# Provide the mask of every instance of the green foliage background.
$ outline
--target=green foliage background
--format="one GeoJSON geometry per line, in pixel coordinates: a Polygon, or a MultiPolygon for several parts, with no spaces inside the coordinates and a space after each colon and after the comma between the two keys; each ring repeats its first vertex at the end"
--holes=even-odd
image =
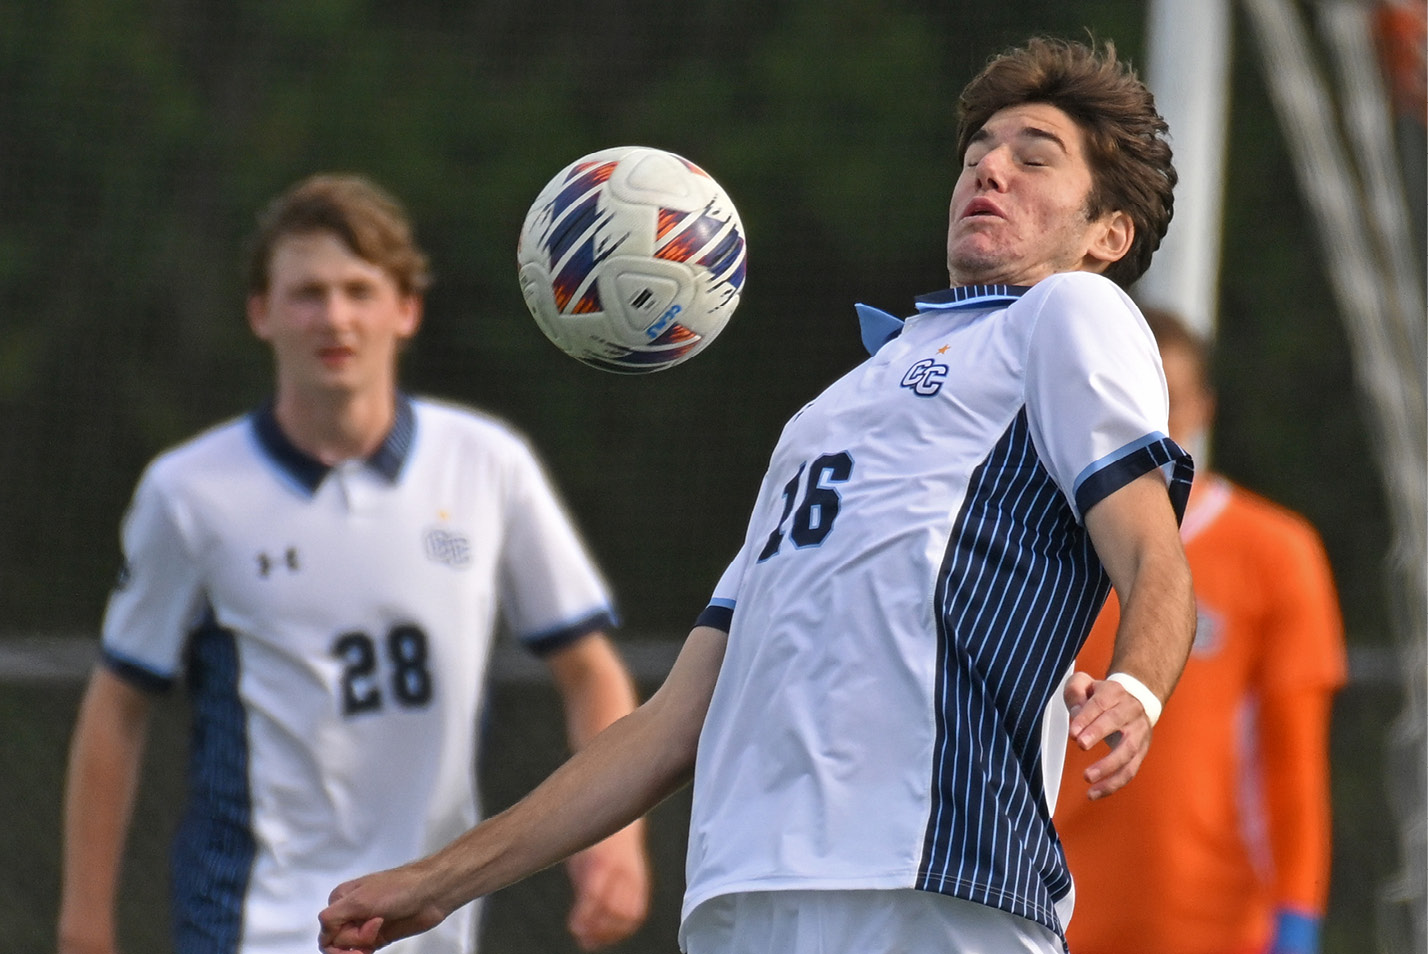
{"type": "MultiPolygon", "coordinates": [[[[735,549],[768,452],[785,417],[860,357],[853,301],[905,310],[914,294],[944,286],[945,207],[959,163],[953,153],[955,93],[991,54],[1036,32],[1108,38],[1142,63],[1144,5],[1136,0],[1031,0],[975,5],[924,0],[629,0],[606,3],[415,0],[9,0],[0,7],[0,541],[0,634],[94,631],[118,559],[115,528],[140,469],[156,452],[212,422],[243,412],[266,396],[269,362],[243,323],[240,258],[255,208],[293,181],[319,169],[370,173],[407,201],[437,270],[425,327],[405,366],[409,387],[477,404],[511,418],[532,436],[617,589],[631,634],[679,639],[735,549]],[[514,241],[529,202],[549,176],[578,155],[618,143],[662,146],[696,159],[737,201],[750,240],[747,295],[728,331],[699,359],[674,371],[637,380],[601,374],[558,355],[526,315],[515,280],[514,241]]],[[[1248,42],[1236,50],[1218,378],[1223,412],[1213,454],[1218,469],[1308,515],[1323,531],[1356,646],[1387,643],[1380,579],[1387,528],[1337,315],[1248,42]]],[[[1390,688],[1357,688],[1336,731],[1336,755],[1351,760],[1336,788],[1339,862],[1329,943],[1347,952],[1371,930],[1372,888],[1394,862],[1378,780],[1381,725],[1396,709],[1390,688]]],[[[54,779],[20,774],[10,799],[47,805],[19,842],[42,874],[24,897],[53,884],[54,779]]],[[[62,750],[65,718],[51,705],[44,723],[7,710],[0,756],[62,750]]],[[[41,938],[53,914],[48,895],[22,907],[41,938]]]]}

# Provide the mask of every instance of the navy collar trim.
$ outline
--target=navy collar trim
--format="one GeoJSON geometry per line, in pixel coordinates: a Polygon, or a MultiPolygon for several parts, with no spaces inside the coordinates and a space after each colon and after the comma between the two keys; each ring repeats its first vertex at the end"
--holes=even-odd
{"type": "MultiPolygon", "coordinates": [[[[281,429],[275,415],[274,404],[270,401],[251,415],[253,432],[264,452],[289,476],[310,493],[315,493],[331,468],[295,446],[281,429]]],[[[415,413],[410,398],[399,391],[396,401],[396,411],[393,425],[383,442],[365,461],[368,466],[390,483],[396,482],[410,453],[415,437],[415,413]]]]}
{"type": "MultiPolygon", "coordinates": [[[[1004,285],[970,285],[956,287],[917,297],[915,303],[919,313],[960,309],[984,308],[1012,302],[1027,292],[1031,286],[1004,285]]],[[[904,320],[882,310],[863,304],[856,304],[855,309],[859,318],[862,343],[870,355],[876,354],[881,347],[901,333],[904,320]]]]}
{"type": "Polygon", "coordinates": [[[995,284],[991,285],[972,285],[955,287],[916,297],[915,302],[919,312],[960,308],[986,307],[1000,303],[1013,301],[1028,292],[1031,286],[995,284]]]}

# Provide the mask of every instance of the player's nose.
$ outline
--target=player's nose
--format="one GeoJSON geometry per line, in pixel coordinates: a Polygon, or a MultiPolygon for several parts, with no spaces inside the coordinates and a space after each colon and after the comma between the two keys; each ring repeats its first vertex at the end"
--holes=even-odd
{"type": "Polygon", "coordinates": [[[1011,162],[1010,149],[1004,145],[986,151],[973,166],[974,181],[980,189],[1002,192],[1010,178],[1011,162]]]}
{"type": "Polygon", "coordinates": [[[343,330],[351,327],[356,319],[357,311],[353,302],[349,300],[338,290],[330,290],[321,297],[316,310],[316,320],[320,326],[335,330],[343,330]]]}

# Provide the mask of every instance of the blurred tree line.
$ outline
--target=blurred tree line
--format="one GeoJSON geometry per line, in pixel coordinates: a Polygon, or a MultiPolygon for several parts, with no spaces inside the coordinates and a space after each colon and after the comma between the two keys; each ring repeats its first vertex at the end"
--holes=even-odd
{"type": "MultiPolygon", "coordinates": [[[[532,434],[618,589],[631,630],[680,636],[739,541],[744,513],[778,428],[791,411],[860,357],[853,301],[906,310],[914,294],[944,286],[945,208],[958,165],[953,149],[955,93],[989,55],[1036,32],[1109,38],[1138,63],[1144,30],[1142,2],[1031,0],[968,9],[934,0],[704,0],[678,5],[642,0],[606,4],[339,0],[9,0],[0,18],[0,441],[0,631],[91,631],[118,561],[114,529],[142,464],[161,448],[264,398],[268,359],[244,325],[239,260],[256,208],[295,179],[324,168],[370,173],[408,202],[438,273],[423,333],[407,359],[409,386],[486,406],[532,434]],[[560,357],[526,316],[513,275],[514,239],[531,197],[565,162],[594,149],[627,142],[671,148],[702,163],[736,197],[750,237],[750,280],[740,312],[718,345],[687,366],[646,380],[609,377],[560,357]]],[[[1235,79],[1219,382],[1224,412],[1213,455],[1223,470],[1307,513],[1325,533],[1356,636],[1377,640],[1383,514],[1350,383],[1345,344],[1255,66],[1241,42],[1235,79]]]]}
{"type": "MultiPolygon", "coordinates": [[[[241,254],[257,208],[292,182],[317,170],[365,172],[406,201],[437,272],[423,330],[405,360],[408,387],[479,405],[511,419],[533,438],[616,589],[631,635],[681,638],[737,545],[768,454],[785,418],[862,356],[853,302],[909,312],[913,295],[945,286],[946,207],[960,160],[953,154],[956,93],[992,54],[1035,33],[1107,39],[1143,67],[1143,0],[1034,0],[976,5],[929,0],[615,0],[601,4],[518,0],[8,0],[0,6],[0,604],[0,637],[39,631],[93,635],[118,562],[117,525],[140,469],[159,450],[266,398],[270,367],[243,322],[241,254]],[[741,308],[717,343],[692,363],[645,379],[608,376],[559,355],[527,316],[515,279],[515,239],[529,203],[549,177],[578,155],[620,143],[662,146],[699,161],[735,198],[749,237],[749,278],[741,308]]],[[[1216,468],[1304,513],[1321,529],[1337,574],[1352,641],[1386,645],[1381,572],[1387,534],[1377,475],[1355,399],[1346,342],[1250,43],[1235,50],[1218,368],[1221,416],[1212,451],[1216,468]]],[[[1346,709],[1336,728],[1336,795],[1336,872],[1327,950],[1363,950],[1374,886],[1393,862],[1377,758],[1394,701],[1380,688],[1370,702],[1346,709]]],[[[6,763],[36,766],[16,779],[10,811],[55,786],[64,731],[53,714],[73,703],[10,694],[6,763]]],[[[6,916],[49,924],[57,819],[36,815],[35,828],[0,830],[0,851],[39,862],[6,916]]]]}

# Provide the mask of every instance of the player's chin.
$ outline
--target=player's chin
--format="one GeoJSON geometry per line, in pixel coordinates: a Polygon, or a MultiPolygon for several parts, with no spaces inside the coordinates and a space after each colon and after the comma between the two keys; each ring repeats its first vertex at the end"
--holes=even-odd
{"type": "Polygon", "coordinates": [[[986,236],[978,234],[968,234],[949,242],[948,255],[948,272],[954,284],[993,284],[1002,271],[1003,261],[986,236]]]}

